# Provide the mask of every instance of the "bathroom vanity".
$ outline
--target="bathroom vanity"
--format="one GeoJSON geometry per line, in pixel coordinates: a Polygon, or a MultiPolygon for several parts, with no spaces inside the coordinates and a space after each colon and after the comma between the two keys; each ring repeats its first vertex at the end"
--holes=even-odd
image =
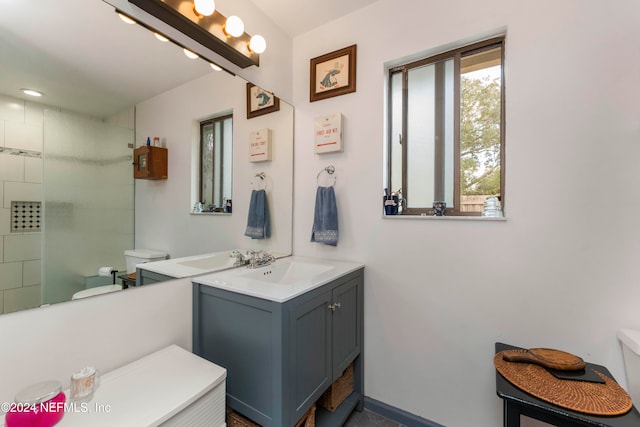
{"type": "MultiPolygon", "coordinates": [[[[179,278],[193,277],[238,267],[237,260],[232,254],[239,252],[242,254],[247,254],[247,249],[235,249],[190,256],[145,263],[136,265],[136,284],[137,286],[172,280],[179,278]]],[[[285,255],[279,254],[274,254],[274,257],[280,258],[285,255]]]]}
{"type": "Polygon", "coordinates": [[[193,350],[195,354],[227,369],[227,405],[242,415],[265,427],[293,426],[345,370],[353,362],[354,376],[353,392],[333,413],[318,407],[316,418],[316,426],[330,426],[341,425],[355,408],[362,411],[363,401],[363,300],[364,268],[362,264],[305,258],[294,256],[276,261],[273,265],[254,269],[241,268],[194,278],[193,309],[193,350]]]}

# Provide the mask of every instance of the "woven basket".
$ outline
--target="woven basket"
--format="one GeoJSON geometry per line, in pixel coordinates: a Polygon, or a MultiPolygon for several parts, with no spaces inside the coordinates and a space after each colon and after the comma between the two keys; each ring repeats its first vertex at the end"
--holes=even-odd
{"type": "Polygon", "coordinates": [[[315,427],[315,419],[316,405],[314,404],[296,424],[295,427],[315,427]]]}
{"type": "Polygon", "coordinates": [[[592,415],[605,416],[614,416],[621,415],[629,411],[633,405],[631,399],[624,389],[612,379],[597,371],[593,371],[606,382],[604,384],[590,382],[559,379],[547,371],[544,367],[529,363],[509,362],[503,359],[504,354],[509,355],[527,351],[515,349],[499,352],[494,357],[494,364],[498,372],[507,380],[515,386],[528,393],[542,400],[570,410],[592,415]]]}
{"type": "Polygon", "coordinates": [[[334,412],[337,408],[353,391],[353,384],[354,382],[353,377],[354,371],[352,362],[344,372],[327,390],[320,398],[317,403],[324,408],[332,412],[334,412]]]}
{"type": "MultiPolygon", "coordinates": [[[[260,427],[260,425],[253,422],[244,417],[238,413],[234,411],[227,407],[227,427],[260,427]]],[[[316,405],[314,404],[296,424],[295,427],[315,427],[315,417],[316,405]]]]}
{"type": "Polygon", "coordinates": [[[258,424],[254,423],[231,409],[227,408],[227,427],[260,427],[258,424]]]}

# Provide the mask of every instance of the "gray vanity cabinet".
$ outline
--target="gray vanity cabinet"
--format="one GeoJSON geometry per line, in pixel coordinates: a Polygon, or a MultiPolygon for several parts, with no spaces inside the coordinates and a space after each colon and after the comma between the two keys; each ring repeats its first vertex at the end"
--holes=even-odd
{"type": "Polygon", "coordinates": [[[143,269],[137,268],[136,273],[136,286],[146,285],[154,283],[162,282],[176,279],[173,277],[143,269]]]}
{"type": "Polygon", "coordinates": [[[354,392],[334,413],[318,408],[316,415],[316,426],[333,426],[342,424],[355,407],[362,411],[363,391],[363,269],[360,269],[283,303],[253,297],[200,284],[194,283],[194,307],[193,352],[227,369],[227,404],[242,415],[265,427],[292,427],[353,361],[354,365],[354,392]]]}

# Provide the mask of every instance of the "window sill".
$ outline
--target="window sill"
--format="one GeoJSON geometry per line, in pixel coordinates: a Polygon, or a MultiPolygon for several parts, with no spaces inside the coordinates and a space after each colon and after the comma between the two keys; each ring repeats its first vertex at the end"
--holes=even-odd
{"type": "Polygon", "coordinates": [[[507,220],[507,217],[494,217],[472,216],[444,216],[422,215],[384,215],[383,213],[382,217],[383,219],[398,220],[402,219],[417,220],[432,220],[441,221],[445,220],[464,221],[494,221],[503,222],[507,220]]]}
{"type": "Polygon", "coordinates": [[[190,212],[190,215],[201,216],[231,216],[232,214],[233,213],[221,212],[190,212]]]}

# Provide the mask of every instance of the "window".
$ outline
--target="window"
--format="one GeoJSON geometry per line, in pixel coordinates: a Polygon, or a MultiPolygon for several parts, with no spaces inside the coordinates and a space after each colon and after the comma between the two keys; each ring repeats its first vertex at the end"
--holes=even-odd
{"type": "Polygon", "coordinates": [[[205,211],[223,211],[226,203],[231,197],[231,187],[232,177],[231,173],[232,157],[232,114],[212,118],[200,123],[200,174],[199,199],[204,205],[205,211]]]}
{"type": "Polygon", "coordinates": [[[484,199],[489,196],[503,197],[504,191],[504,83],[503,78],[504,38],[500,37],[392,68],[389,72],[388,119],[387,185],[389,190],[403,195],[403,214],[417,215],[433,213],[434,202],[446,202],[446,215],[480,215],[483,209],[484,199]]]}

